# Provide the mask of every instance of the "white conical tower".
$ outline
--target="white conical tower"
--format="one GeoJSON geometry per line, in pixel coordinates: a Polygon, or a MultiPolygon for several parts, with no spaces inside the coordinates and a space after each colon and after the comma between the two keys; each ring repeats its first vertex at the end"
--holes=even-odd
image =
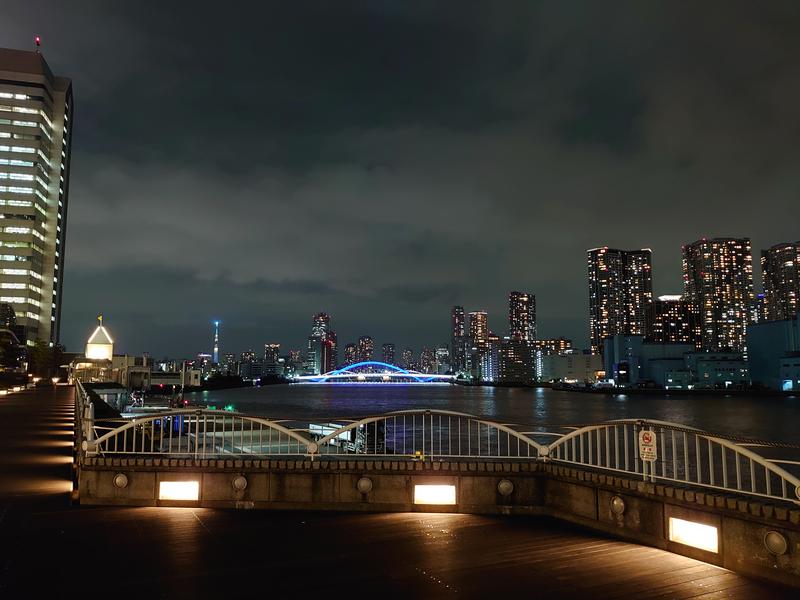
{"type": "Polygon", "coordinates": [[[103,325],[103,318],[100,314],[98,317],[98,325],[88,340],[86,346],[85,357],[89,359],[111,360],[113,356],[113,341],[103,325]]]}

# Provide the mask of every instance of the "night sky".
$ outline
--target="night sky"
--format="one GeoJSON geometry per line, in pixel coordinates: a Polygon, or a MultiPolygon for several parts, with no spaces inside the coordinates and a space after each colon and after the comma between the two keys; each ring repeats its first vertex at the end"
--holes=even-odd
{"type": "Polygon", "coordinates": [[[37,33],[52,70],[73,79],[76,106],[61,341],[79,351],[101,312],[121,352],[184,356],[211,349],[211,319],[222,319],[222,352],[262,348],[265,341],[301,348],[316,311],[330,312],[342,345],[362,335],[415,347],[447,342],[450,305],[489,310],[489,326],[500,335],[507,333],[507,292],[515,288],[537,294],[540,336],[568,336],[584,347],[588,340],[586,249],[594,247],[653,248],[654,294],[681,293],[680,245],[703,236],[750,236],[756,258],[761,248],[800,237],[800,3],[794,2],[411,2],[235,2],[136,2],[3,0],[0,18],[0,47],[30,49],[37,33]]]}

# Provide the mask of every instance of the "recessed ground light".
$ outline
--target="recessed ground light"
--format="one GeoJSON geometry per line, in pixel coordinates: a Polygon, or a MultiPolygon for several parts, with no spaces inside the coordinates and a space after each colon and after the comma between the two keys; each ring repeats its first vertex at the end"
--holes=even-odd
{"type": "Polygon", "coordinates": [[[669,539],[674,542],[686,545],[714,553],[718,553],[718,529],[713,526],[672,517],[669,517],[669,539]]]}
{"type": "Polygon", "coordinates": [[[414,490],[414,504],[443,505],[456,505],[456,487],[453,485],[415,485],[414,490]]]}
{"type": "Polygon", "coordinates": [[[196,501],[199,497],[199,481],[161,481],[159,488],[159,499],[164,500],[191,500],[196,501]]]}

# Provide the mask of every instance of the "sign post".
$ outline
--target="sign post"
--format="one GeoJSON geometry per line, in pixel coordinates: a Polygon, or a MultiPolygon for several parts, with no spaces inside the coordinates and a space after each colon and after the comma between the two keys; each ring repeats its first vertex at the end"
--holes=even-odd
{"type": "MultiPolygon", "coordinates": [[[[643,474],[646,481],[647,479],[647,463],[653,464],[657,459],[657,455],[656,436],[654,431],[643,429],[639,431],[638,439],[639,445],[639,455],[643,463],[643,474]]],[[[655,466],[650,466],[650,475],[653,476],[655,472],[655,466]]]]}

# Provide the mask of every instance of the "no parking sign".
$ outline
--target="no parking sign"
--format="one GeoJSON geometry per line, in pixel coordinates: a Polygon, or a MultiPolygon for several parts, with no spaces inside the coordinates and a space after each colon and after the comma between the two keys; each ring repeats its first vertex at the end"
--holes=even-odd
{"type": "Polygon", "coordinates": [[[657,460],[656,437],[654,432],[649,430],[640,430],[638,438],[639,440],[639,455],[642,460],[646,462],[654,462],[657,460]]]}

